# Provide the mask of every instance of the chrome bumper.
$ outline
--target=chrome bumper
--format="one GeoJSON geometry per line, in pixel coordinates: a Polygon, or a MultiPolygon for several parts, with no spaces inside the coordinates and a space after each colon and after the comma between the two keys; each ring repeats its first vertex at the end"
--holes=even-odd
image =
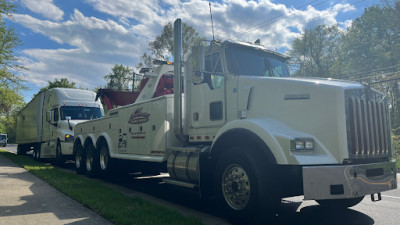
{"type": "Polygon", "coordinates": [[[346,198],[353,198],[381,192],[397,188],[396,168],[395,163],[390,162],[380,163],[356,165],[326,166],[306,166],[302,168],[303,179],[304,200],[310,200],[335,199],[346,198]]]}

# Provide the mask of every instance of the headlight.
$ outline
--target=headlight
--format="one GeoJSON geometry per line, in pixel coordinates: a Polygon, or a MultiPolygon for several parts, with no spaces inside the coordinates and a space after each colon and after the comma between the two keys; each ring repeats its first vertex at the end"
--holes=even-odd
{"type": "Polygon", "coordinates": [[[65,136],[65,140],[66,142],[73,141],[74,141],[74,136],[69,134],[66,134],[65,136]]]}
{"type": "Polygon", "coordinates": [[[293,151],[310,151],[314,149],[314,143],[313,139],[309,138],[292,138],[290,141],[290,150],[293,151]]]}

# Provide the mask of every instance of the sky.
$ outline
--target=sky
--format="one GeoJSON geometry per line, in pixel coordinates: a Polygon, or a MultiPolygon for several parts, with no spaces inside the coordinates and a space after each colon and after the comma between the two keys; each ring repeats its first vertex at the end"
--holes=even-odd
{"type": "Polygon", "coordinates": [[[211,41],[212,37],[209,3],[211,3],[213,16],[215,37],[222,40],[254,41],[260,39],[263,46],[284,53],[289,50],[294,39],[300,36],[303,31],[321,24],[330,25],[338,24],[341,29],[345,29],[350,26],[352,21],[363,14],[365,8],[377,4],[382,4],[380,0],[343,0],[339,1],[319,0],[257,0],[253,1],[239,0],[220,0],[214,1],[192,0],[51,0],[14,0],[17,10],[10,19],[6,19],[7,24],[14,27],[23,44],[15,51],[21,64],[29,69],[17,73],[26,80],[25,84],[29,89],[23,92],[26,102],[30,101],[35,93],[55,79],[67,78],[71,82],[75,82],[77,87],[92,89],[106,84],[103,77],[111,72],[111,68],[116,64],[122,64],[133,68],[139,63],[141,55],[147,51],[148,43],[161,33],[163,25],[178,18],[195,28],[198,33],[211,41]]]}

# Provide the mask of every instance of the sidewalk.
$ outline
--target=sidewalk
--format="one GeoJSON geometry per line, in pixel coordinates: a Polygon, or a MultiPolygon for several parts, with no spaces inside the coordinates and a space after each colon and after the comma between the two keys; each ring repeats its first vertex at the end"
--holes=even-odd
{"type": "Polygon", "coordinates": [[[45,182],[25,170],[0,154],[0,225],[56,225],[60,224],[81,225],[111,225],[113,224],[92,211],[66,196],[45,182]]]}

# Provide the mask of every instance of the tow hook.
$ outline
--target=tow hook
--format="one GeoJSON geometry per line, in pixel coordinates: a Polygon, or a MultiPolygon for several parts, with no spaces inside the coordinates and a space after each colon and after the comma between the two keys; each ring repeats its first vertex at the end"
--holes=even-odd
{"type": "Polygon", "coordinates": [[[373,193],[375,194],[371,194],[371,200],[372,202],[376,202],[382,200],[381,195],[381,193],[373,193]],[[377,198],[375,198],[376,195],[377,198]]]}

